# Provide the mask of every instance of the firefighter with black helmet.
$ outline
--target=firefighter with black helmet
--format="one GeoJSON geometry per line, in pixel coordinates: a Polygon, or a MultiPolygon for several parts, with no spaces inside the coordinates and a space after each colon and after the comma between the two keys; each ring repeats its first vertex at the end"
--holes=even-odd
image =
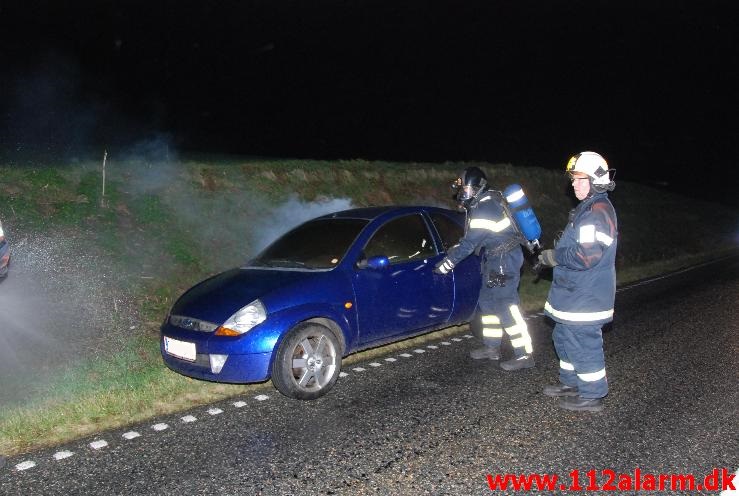
{"type": "Polygon", "coordinates": [[[608,197],[608,192],[615,188],[606,160],[598,153],[586,151],[572,157],[566,167],[575,195],[580,202],[570,214],[569,221],[554,249],[544,250],[539,256],[539,262],[546,266],[554,267],[553,280],[545,306],[545,313],[555,321],[553,340],[559,360],[559,384],[544,387],[544,394],[560,398],[559,407],[576,411],[602,411],[602,399],[609,392],[603,350],[602,325],[613,320],[616,284],[615,261],[617,245],[617,220],[615,210],[608,197]]]}
{"type": "Polygon", "coordinates": [[[499,363],[504,370],[516,370],[534,367],[532,343],[526,323],[520,310],[518,290],[521,269],[524,258],[520,245],[521,239],[511,218],[504,207],[504,200],[501,192],[490,189],[484,172],[477,167],[468,167],[453,184],[460,207],[467,211],[467,221],[465,233],[457,245],[451,248],[445,258],[436,265],[435,272],[447,275],[461,261],[474,252],[481,251],[484,260],[482,273],[483,277],[478,303],[482,324],[482,347],[472,350],[470,354],[473,359],[500,360],[500,347],[504,330],[509,337],[514,353],[514,358],[499,363]]]}

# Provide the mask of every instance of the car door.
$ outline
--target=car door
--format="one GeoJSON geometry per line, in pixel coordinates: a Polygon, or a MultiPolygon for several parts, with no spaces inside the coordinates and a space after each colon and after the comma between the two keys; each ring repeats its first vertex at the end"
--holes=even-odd
{"type": "Polygon", "coordinates": [[[436,248],[432,236],[424,219],[420,214],[410,214],[389,221],[376,230],[364,248],[364,259],[380,256],[387,257],[389,263],[382,268],[357,268],[353,279],[356,301],[357,320],[360,344],[411,333],[446,322],[453,306],[454,279],[433,273],[434,265],[441,257],[436,248]]]}

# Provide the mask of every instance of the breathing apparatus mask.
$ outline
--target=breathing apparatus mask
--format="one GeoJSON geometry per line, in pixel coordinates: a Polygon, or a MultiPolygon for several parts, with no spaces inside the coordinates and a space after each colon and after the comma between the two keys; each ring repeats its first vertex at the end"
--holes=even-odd
{"type": "Polygon", "coordinates": [[[458,203],[460,208],[468,209],[475,204],[487,189],[487,180],[483,171],[477,167],[469,167],[463,171],[461,175],[452,184],[452,189],[455,193],[455,197],[458,203]]]}

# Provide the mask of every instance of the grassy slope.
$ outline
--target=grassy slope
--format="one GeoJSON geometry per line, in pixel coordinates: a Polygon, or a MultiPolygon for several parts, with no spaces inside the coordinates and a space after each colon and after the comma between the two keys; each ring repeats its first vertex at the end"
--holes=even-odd
{"type": "MultiPolygon", "coordinates": [[[[178,163],[108,162],[105,199],[101,197],[102,185],[100,164],[87,163],[61,167],[43,166],[21,169],[0,167],[0,213],[10,239],[62,230],[85,231],[87,242],[79,247],[111,265],[120,276],[113,283],[132,296],[130,311],[141,315],[142,325],[122,337],[126,345],[118,354],[91,357],[66,371],[40,395],[24,405],[0,409],[0,454],[13,454],[227,396],[267,387],[222,385],[192,381],[162,367],[157,348],[157,326],[176,296],[206,275],[237,265],[254,253],[261,240],[255,234],[272,222],[276,207],[289,200],[324,203],[339,197],[349,199],[354,206],[419,203],[451,206],[449,183],[466,164],[410,164],[372,163],[359,160],[337,162],[222,159],[215,161],[191,160],[178,163]]],[[[619,213],[620,231],[618,265],[620,282],[637,279],[719,253],[718,248],[732,245],[737,216],[734,210],[693,201],[635,184],[621,183],[611,197],[619,213]]],[[[543,243],[550,247],[555,233],[563,228],[571,205],[562,173],[534,168],[517,168],[507,165],[474,164],[485,168],[493,185],[501,188],[515,181],[523,185],[543,225],[543,243]]],[[[534,284],[534,275],[526,273],[520,290],[526,309],[540,308],[549,285],[545,279],[534,284]]]]}

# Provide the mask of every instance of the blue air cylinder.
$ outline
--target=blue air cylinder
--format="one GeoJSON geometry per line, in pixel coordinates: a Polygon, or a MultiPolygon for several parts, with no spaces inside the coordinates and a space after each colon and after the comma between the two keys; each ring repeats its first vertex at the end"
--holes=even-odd
{"type": "Polygon", "coordinates": [[[513,184],[504,189],[503,194],[511,209],[514,218],[521,232],[528,241],[534,246],[538,247],[542,230],[538,220],[526,197],[521,186],[517,184],[513,184]]]}

